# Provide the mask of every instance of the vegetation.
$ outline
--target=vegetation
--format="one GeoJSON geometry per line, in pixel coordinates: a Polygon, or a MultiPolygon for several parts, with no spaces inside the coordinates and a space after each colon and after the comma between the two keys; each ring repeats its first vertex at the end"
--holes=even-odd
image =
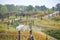
{"type": "MultiPolygon", "coordinates": [[[[29,25],[30,22],[32,22],[32,25],[31,26],[34,26],[32,28],[34,28],[37,27],[39,29],[39,28],[42,28],[42,30],[39,30],[39,31],[36,28],[35,31],[33,30],[33,33],[32,34],[36,40],[46,40],[46,35],[43,35],[42,33],[39,32],[43,32],[59,40],[60,40],[60,15],[59,14],[55,16],[49,18],[46,18],[44,16],[52,13],[55,12],[57,10],[60,11],[59,9],[60,9],[60,6],[59,6],[60,4],[57,4],[56,7],[53,7],[50,9],[46,7],[44,5],[43,6],[39,6],[38,5],[34,7],[32,5],[29,5],[29,6],[17,6],[17,5],[16,6],[12,4],[11,5],[8,4],[7,5],[2,5],[0,4],[0,33],[5,33],[5,34],[0,34],[0,39],[2,39],[2,40],[7,40],[7,38],[8,38],[8,40],[16,40],[17,39],[17,36],[15,36],[18,32],[17,32],[16,26],[18,26],[19,24],[29,25]],[[15,34],[15,35],[11,35],[10,36],[6,34],[15,34]],[[20,20],[15,21],[16,18],[20,20]],[[9,21],[12,20],[12,22],[9,21]],[[13,21],[13,20],[15,20],[13,21]],[[20,19],[19,18],[20,18],[20,19]],[[7,36],[8,36],[8,37],[7,36]]],[[[29,34],[29,30],[25,30],[25,31],[21,30],[21,34],[25,34],[25,35],[29,34]]],[[[27,39],[27,37],[29,37],[29,35],[28,36],[21,36],[21,38],[23,40],[27,39]]],[[[48,40],[53,40],[50,37],[48,37],[48,40]]]]}

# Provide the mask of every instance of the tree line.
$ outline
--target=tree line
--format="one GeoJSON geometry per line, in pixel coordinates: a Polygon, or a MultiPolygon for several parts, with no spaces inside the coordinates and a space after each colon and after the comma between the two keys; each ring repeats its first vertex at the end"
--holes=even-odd
{"type": "Polygon", "coordinates": [[[12,12],[25,11],[38,11],[42,10],[43,11],[48,9],[48,8],[44,6],[46,5],[41,6],[37,6],[33,7],[32,5],[27,6],[23,6],[22,4],[22,6],[16,5],[16,6],[12,4],[8,4],[4,5],[0,4],[0,13],[4,13],[3,14],[5,13],[12,12]]]}
{"type": "Polygon", "coordinates": [[[37,5],[34,7],[31,5],[26,6],[22,5],[18,5],[10,4],[6,4],[4,5],[0,4],[0,18],[4,18],[5,16],[8,17],[13,14],[12,13],[15,15],[17,12],[24,11],[28,11],[26,12],[33,11],[48,11],[46,10],[50,11],[48,10],[56,11],[60,11],[60,3],[56,4],[56,6],[51,8],[50,9],[45,6],[46,5],[41,6],[37,5]]]}
{"type": "MultiPolygon", "coordinates": [[[[45,11],[49,9],[49,7],[48,9],[45,5],[41,6],[36,5],[34,8],[32,5],[25,6],[21,5],[23,6],[19,5],[9,4],[4,5],[0,4],[0,13],[4,14],[5,13],[13,12],[24,11],[45,11]]],[[[51,10],[59,10],[60,12],[60,3],[56,4],[56,6],[51,8],[51,10]]]]}

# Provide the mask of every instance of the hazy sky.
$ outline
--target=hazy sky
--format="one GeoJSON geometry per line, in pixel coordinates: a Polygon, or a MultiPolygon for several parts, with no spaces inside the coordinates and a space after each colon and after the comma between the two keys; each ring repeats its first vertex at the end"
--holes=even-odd
{"type": "Polygon", "coordinates": [[[37,5],[42,6],[40,5],[45,5],[47,7],[52,8],[50,7],[57,5],[55,4],[60,3],[60,0],[0,0],[0,4],[4,4],[2,5],[6,4],[10,4],[21,5],[27,5],[25,6],[29,5],[33,5],[33,6],[37,5]]]}

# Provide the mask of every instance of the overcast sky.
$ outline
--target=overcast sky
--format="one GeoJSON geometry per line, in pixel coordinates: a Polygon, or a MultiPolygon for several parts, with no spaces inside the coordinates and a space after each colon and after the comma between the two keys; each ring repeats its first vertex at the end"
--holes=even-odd
{"type": "Polygon", "coordinates": [[[0,0],[0,4],[4,4],[2,5],[6,4],[10,4],[21,5],[27,5],[25,6],[30,5],[36,6],[34,5],[40,5],[38,6],[44,5],[49,8],[52,8],[50,7],[57,5],[55,4],[60,3],[60,0],[0,0]]]}

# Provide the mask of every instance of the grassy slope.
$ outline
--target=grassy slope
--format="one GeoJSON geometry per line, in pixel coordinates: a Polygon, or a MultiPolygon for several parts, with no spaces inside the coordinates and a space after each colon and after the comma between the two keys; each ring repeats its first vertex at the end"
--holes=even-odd
{"type": "Polygon", "coordinates": [[[51,28],[60,29],[60,23],[55,22],[46,18],[43,18],[43,20],[37,19],[39,20],[35,20],[35,25],[42,27],[46,27],[51,28]]]}
{"type": "MultiPolygon", "coordinates": [[[[42,27],[50,28],[55,29],[60,29],[60,22],[55,22],[45,18],[42,19],[44,20],[36,19],[32,19],[36,21],[33,21],[36,23],[34,25],[42,27]]],[[[10,29],[8,31],[7,26],[7,24],[5,24],[2,22],[0,22],[0,28],[1,26],[0,30],[1,32],[5,32],[14,34],[18,32],[14,29],[16,28],[13,28],[13,25],[10,25],[10,29]]],[[[42,35],[36,32],[34,32],[33,34],[35,38],[36,36],[36,40],[41,40],[39,39],[45,40],[46,37],[43,36],[45,35],[41,36],[42,35]]],[[[27,32],[22,32],[22,34],[25,33],[23,34],[27,34],[27,32]]],[[[12,16],[11,18],[13,19],[16,18],[12,16]]],[[[8,19],[5,19],[5,21],[8,21],[8,19]]],[[[13,40],[13,38],[11,39],[13,40]]],[[[9,20],[10,20],[10,19],[9,18],[9,20]]],[[[10,40],[10,37],[9,38],[10,40]]],[[[27,38],[27,37],[26,36],[26,38],[27,38]]],[[[49,38],[49,40],[50,40],[50,39],[49,38]]]]}

